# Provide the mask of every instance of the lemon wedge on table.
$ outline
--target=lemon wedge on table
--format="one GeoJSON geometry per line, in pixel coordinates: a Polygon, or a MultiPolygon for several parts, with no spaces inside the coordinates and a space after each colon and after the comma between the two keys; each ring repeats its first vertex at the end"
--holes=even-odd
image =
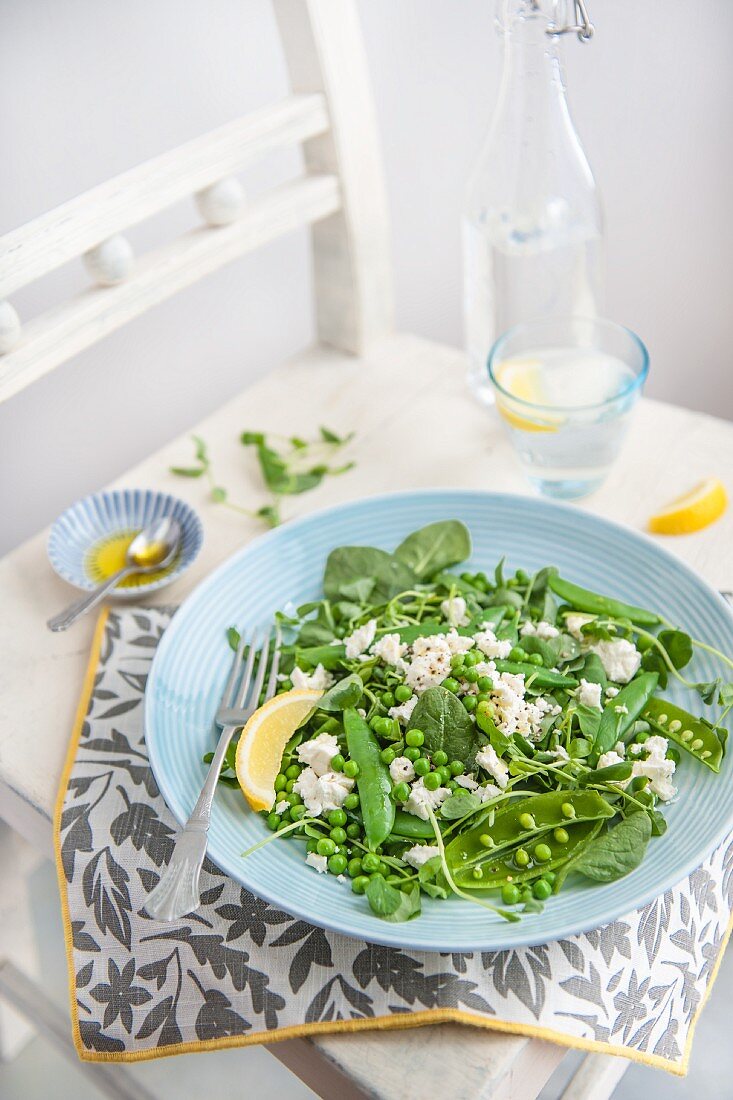
{"type": "Polygon", "coordinates": [[[662,511],[651,517],[649,521],[649,531],[659,534],[684,534],[696,532],[711,524],[721,517],[727,508],[728,501],[725,487],[718,478],[708,478],[689,492],[678,498],[662,511]]]}
{"type": "Polygon", "coordinates": [[[251,808],[256,811],[270,810],[275,801],[274,781],[279,772],[285,745],[312,710],[323,693],[316,690],[299,689],[275,696],[260,707],[248,720],[241,733],[236,752],[236,774],[241,788],[251,808]]]}

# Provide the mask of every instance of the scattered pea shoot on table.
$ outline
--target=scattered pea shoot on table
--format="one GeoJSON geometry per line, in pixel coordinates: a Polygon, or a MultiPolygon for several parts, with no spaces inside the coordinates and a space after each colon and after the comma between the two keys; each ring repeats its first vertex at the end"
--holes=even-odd
{"type": "MultiPolygon", "coordinates": [[[[340,547],[327,557],[322,598],[276,617],[284,635],[279,692],[308,687],[325,693],[286,746],[266,822],[273,833],[244,855],[281,836],[304,844],[306,863],[351,885],[381,920],[404,921],[420,914],[422,895],[443,899],[455,894],[515,922],[522,912],[538,912],[571,874],[605,884],[632,872],[643,860],[649,840],[666,832],[662,807],[676,795],[673,779],[677,765],[720,770],[727,737],[723,722],[733,706],[733,685],[723,679],[699,684],[682,675],[697,647],[715,654],[730,676],[733,660],[648,611],[583,589],[546,566],[531,575],[520,568],[508,575],[502,560],[492,574],[447,571],[471,556],[470,533],[460,521],[446,520],[412,533],[391,554],[372,547],[340,547]],[[689,713],[660,694],[675,678],[708,705],[722,708],[715,721],[689,713]]],[[[233,748],[221,781],[236,784],[233,748]]]]}
{"type": "Polygon", "coordinates": [[[322,425],[317,439],[309,441],[297,436],[285,437],[270,433],[243,431],[239,441],[244,447],[255,447],[262,478],[271,495],[271,501],[254,511],[230,500],[229,491],[216,482],[207,445],[200,437],[192,436],[195,452],[195,465],[186,467],[176,466],[169,468],[173,475],[189,478],[204,478],[208,485],[210,500],[240,514],[260,519],[272,528],[282,523],[281,500],[283,496],[299,495],[318,486],[326,476],[337,476],[353,469],[353,461],[330,466],[334,456],[353,439],[354,432],[341,436],[322,425]]]}

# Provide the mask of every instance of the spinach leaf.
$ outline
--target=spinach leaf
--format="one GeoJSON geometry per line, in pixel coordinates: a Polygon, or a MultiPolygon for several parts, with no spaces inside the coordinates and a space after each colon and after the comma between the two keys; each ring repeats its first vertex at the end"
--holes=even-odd
{"type": "Polygon", "coordinates": [[[360,677],[354,673],[337,682],[318,701],[318,709],[333,712],[342,711],[350,707],[356,707],[361,699],[363,692],[363,683],[360,677]]]}
{"type": "Polygon", "coordinates": [[[421,887],[429,896],[444,899],[449,896],[447,884],[442,868],[441,857],[437,854],[418,868],[418,881],[421,887]]]}
{"type": "Polygon", "coordinates": [[[407,729],[418,729],[423,732],[425,749],[432,754],[439,750],[445,751],[449,760],[459,760],[469,768],[473,763],[478,746],[478,738],[470,717],[461,703],[455,695],[442,686],[435,686],[427,689],[420,698],[412,713],[407,729]]]}
{"type": "Polygon", "coordinates": [[[283,456],[274,450],[263,441],[257,444],[257,454],[263,478],[268,488],[275,494],[298,494],[311,489],[320,484],[326,471],[314,470],[302,473],[293,473],[283,456]]]}
{"type": "Polygon", "coordinates": [[[421,907],[420,902],[420,889],[418,883],[414,883],[404,891],[400,890],[389,884],[381,876],[370,880],[365,892],[372,911],[381,918],[393,922],[402,922],[419,915],[421,907]]]}
{"type": "Polygon", "coordinates": [[[367,589],[364,585],[354,587],[355,582],[373,581],[373,586],[369,592],[369,598],[376,604],[386,602],[400,592],[414,587],[416,576],[406,564],[384,551],[376,548],[347,546],[334,549],[328,556],[324,577],[324,591],[327,598],[336,599],[343,597],[350,599],[367,589]]]}
{"type": "Polygon", "coordinates": [[[638,812],[631,815],[606,832],[600,835],[587,845],[572,864],[572,869],[597,882],[612,882],[634,870],[643,860],[646,847],[652,833],[652,824],[647,812],[638,812]]]}
{"type": "Polygon", "coordinates": [[[658,640],[665,649],[674,667],[679,670],[687,665],[693,656],[693,648],[690,636],[681,630],[665,629],[658,634],[658,640]]]}
{"type": "Polygon", "coordinates": [[[479,798],[469,790],[459,788],[448,798],[443,803],[441,807],[441,816],[448,820],[457,820],[478,809],[481,804],[479,798]]]}
{"type": "Polygon", "coordinates": [[[543,665],[547,668],[555,668],[559,658],[560,646],[560,640],[559,636],[550,640],[545,640],[533,635],[524,635],[521,640],[522,648],[528,653],[533,654],[539,654],[542,658],[543,665]]]}
{"type": "Polygon", "coordinates": [[[430,524],[408,535],[394,552],[394,556],[408,567],[421,582],[446,568],[466,560],[471,554],[471,541],[470,534],[465,524],[457,520],[447,520],[430,524]]]}

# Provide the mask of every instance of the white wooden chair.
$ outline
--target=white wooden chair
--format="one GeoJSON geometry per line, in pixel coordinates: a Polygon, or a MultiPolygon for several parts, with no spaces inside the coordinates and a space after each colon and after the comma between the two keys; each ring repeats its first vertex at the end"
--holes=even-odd
{"type": "MultiPolygon", "coordinates": [[[[457,351],[392,332],[392,295],[386,200],[367,71],[353,0],[273,0],[293,88],[290,97],[128,171],[0,239],[0,401],[13,395],[129,321],[233,259],[303,225],[311,225],[319,345],[256,384],[205,421],[198,431],[221,442],[222,473],[238,468],[237,429],[254,420],[287,430],[296,415],[316,424],[330,415],[358,431],[358,470],[313,493],[313,507],[386,488],[449,484],[524,490],[501,436],[488,430],[484,411],[463,398],[464,358],[457,351]],[[21,321],[12,304],[14,292],[74,258],[83,258],[94,282],[85,292],[36,318],[21,321]],[[202,220],[200,228],[134,259],[124,233],[187,195],[196,197],[202,220]],[[243,201],[237,173],[275,147],[298,144],[303,148],[305,173],[249,205],[243,201]],[[369,400],[378,387],[391,386],[390,410],[369,400]],[[373,445],[394,439],[399,431],[402,447],[373,445]],[[489,448],[486,468],[476,461],[489,448]]],[[[47,566],[43,532],[0,562],[0,816],[45,856],[52,851],[52,807],[89,643],[90,621],[61,636],[46,632],[44,621],[70,594],[47,566]],[[18,731],[33,729],[33,754],[18,731]]],[[[520,1100],[535,1096],[564,1054],[551,1043],[448,1025],[416,1030],[328,1037],[276,1044],[271,1051],[325,1097],[434,1095],[520,1100]]],[[[650,433],[670,438],[696,430],[700,457],[733,456],[733,433],[720,422],[646,402],[618,476],[593,504],[607,514],[635,522],[645,513],[637,460],[650,433]]],[[[68,1022],[48,1005],[39,986],[17,964],[33,971],[33,951],[28,947],[25,958],[0,961],[0,994],[62,1044],[68,1022]]],[[[251,532],[215,510],[206,513],[208,540],[199,561],[175,592],[180,597],[251,532]]],[[[604,1100],[626,1064],[594,1055],[587,1059],[565,1096],[574,1100],[604,1100]]],[[[183,452],[177,440],[121,478],[124,484],[157,485],[198,500],[196,488],[175,482],[164,472],[183,452]]],[[[721,585],[726,532],[723,526],[702,549],[686,548],[685,556],[721,585]]],[[[111,1096],[143,1095],[121,1067],[88,1066],[98,1086],[111,1096]]],[[[676,467],[668,456],[645,458],[646,484],[671,485],[687,470],[687,456],[681,453],[676,467]]]]}

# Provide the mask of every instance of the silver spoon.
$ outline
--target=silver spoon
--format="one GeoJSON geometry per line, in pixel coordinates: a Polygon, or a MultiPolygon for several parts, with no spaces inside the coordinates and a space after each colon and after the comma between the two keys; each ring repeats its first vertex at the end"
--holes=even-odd
{"type": "Polygon", "coordinates": [[[94,590],[71,604],[65,609],[48,620],[47,625],[50,630],[57,632],[67,629],[84,614],[95,606],[123,579],[132,574],[146,574],[166,567],[173,561],[181,542],[181,527],[177,520],[171,517],[163,517],[145,528],[136,536],[127,549],[125,566],[94,590]]]}

